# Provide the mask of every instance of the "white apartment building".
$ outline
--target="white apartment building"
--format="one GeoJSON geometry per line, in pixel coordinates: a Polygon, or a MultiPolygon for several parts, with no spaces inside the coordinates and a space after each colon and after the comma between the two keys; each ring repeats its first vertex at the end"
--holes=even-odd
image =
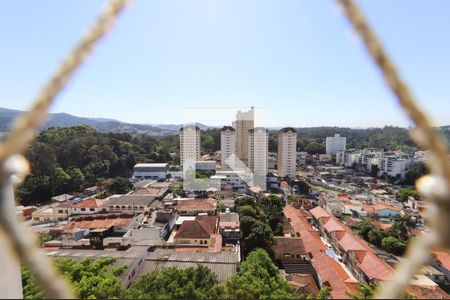
{"type": "Polygon", "coordinates": [[[394,154],[389,156],[384,156],[379,159],[378,167],[379,169],[378,176],[381,176],[385,174],[392,177],[401,176],[399,177],[404,178],[406,172],[414,161],[413,159],[405,158],[400,158],[394,154]]]}
{"type": "Polygon", "coordinates": [[[179,135],[180,139],[180,165],[183,165],[185,161],[190,160],[194,161],[194,162],[199,160],[201,155],[200,146],[200,135],[201,133],[200,128],[194,125],[187,125],[179,129],[181,130],[179,135]]]}
{"type": "Polygon", "coordinates": [[[248,166],[253,172],[255,181],[254,185],[258,186],[264,190],[265,190],[267,171],[268,173],[268,129],[261,127],[257,127],[249,130],[248,153],[248,166]]]}
{"type": "Polygon", "coordinates": [[[327,137],[326,140],[326,154],[330,154],[334,155],[341,151],[345,151],[346,149],[346,137],[342,137],[338,134],[335,134],[334,137],[327,137]]]}
{"type": "Polygon", "coordinates": [[[231,170],[233,166],[231,166],[226,163],[227,159],[231,157],[233,154],[236,155],[236,146],[237,148],[236,141],[236,131],[233,127],[229,126],[224,126],[221,130],[221,164],[222,170],[231,170]]]}
{"type": "Polygon", "coordinates": [[[345,167],[351,167],[355,164],[359,164],[359,159],[361,155],[362,154],[358,151],[351,150],[347,151],[340,151],[336,153],[336,164],[341,165],[345,167]]]}
{"type": "Polygon", "coordinates": [[[297,131],[293,128],[282,128],[278,133],[278,173],[281,177],[285,177],[294,178],[296,173],[296,163],[297,135],[297,131]]]}
{"type": "Polygon", "coordinates": [[[236,121],[233,122],[233,126],[236,130],[236,154],[240,160],[247,164],[248,160],[248,152],[249,147],[248,143],[249,139],[249,130],[254,128],[254,107],[250,107],[252,108],[247,112],[243,112],[239,110],[236,115],[236,121]]]}
{"type": "Polygon", "coordinates": [[[308,153],[304,151],[300,151],[302,152],[297,152],[297,165],[302,165],[306,164],[307,159],[308,155],[308,153]]]}

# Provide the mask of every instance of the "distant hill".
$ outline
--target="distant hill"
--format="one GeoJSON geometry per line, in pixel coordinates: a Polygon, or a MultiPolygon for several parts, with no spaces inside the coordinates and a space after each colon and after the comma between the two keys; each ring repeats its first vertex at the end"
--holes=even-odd
{"type": "MultiPolygon", "coordinates": [[[[179,131],[180,128],[183,127],[183,124],[159,124],[153,125],[155,124],[151,124],[149,125],[155,126],[159,128],[161,128],[175,131],[179,131]]],[[[219,128],[217,127],[209,126],[201,123],[197,123],[197,126],[202,130],[206,130],[215,128],[219,128]]]]}
{"type": "MultiPolygon", "coordinates": [[[[68,127],[80,125],[87,125],[92,127],[101,132],[126,132],[133,134],[145,133],[151,135],[156,135],[160,136],[175,133],[176,131],[169,128],[161,128],[156,126],[140,124],[135,124],[123,122],[111,119],[97,118],[89,118],[79,117],[64,113],[54,113],[49,115],[48,119],[42,129],[46,129],[52,127],[68,127]]],[[[9,131],[11,125],[14,120],[22,111],[3,108],[0,108],[0,132],[5,132],[9,131]]]]}

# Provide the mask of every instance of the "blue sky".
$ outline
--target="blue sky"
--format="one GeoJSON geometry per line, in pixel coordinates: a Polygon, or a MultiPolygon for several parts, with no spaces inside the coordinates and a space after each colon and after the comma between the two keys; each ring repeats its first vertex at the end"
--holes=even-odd
{"type": "MultiPolygon", "coordinates": [[[[135,0],[122,16],[113,31],[99,46],[52,108],[52,112],[65,112],[79,116],[112,118],[135,123],[180,123],[186,108],[229,108],[255,106],[267,110],[268,126],[334,126],[367,127],[390,125],[410,126],[391,94],[386,89],[378,71],[373,66],[363,47],[332,0],[179,0],[135,0]]],[[[104,5],[105,1],[89,0],[68,1],[54,0],[27,1],[21,0],[4,0],[0,12],[0,107],[25,109],[60,61],[77,41],[104,5]]],[[[450,0],[423,1],[401,0],[366,0],[358,1],[419,101],[433,117],[436,125],[450,125],[450,0]]]]}

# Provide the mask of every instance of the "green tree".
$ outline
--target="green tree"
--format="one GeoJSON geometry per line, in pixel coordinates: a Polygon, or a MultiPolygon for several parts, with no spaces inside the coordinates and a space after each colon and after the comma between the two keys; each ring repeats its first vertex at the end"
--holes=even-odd
{"type": "Polygon", "coordinates": [[[283,208],[285,204],[283,200],[279,197],[275,195],[270,195],[261,199],[260,200],[260,205],[265,215],[266,221],[270,226],[272,230],[275,235],[283,235],[283,221],[284,219],[283,208]]]}
{"type": "Polygon", "coordinates": [[[108,192],[112,194],[125,194],[129,192],[133,187],[132,183],[127,179],[125,178],[118,177],[112,180],[112,181],[107,187],[108,192]]]}
{"type": "Polygon", "coordinates": [[[414,164],[410,167],[410,168],[405,174],[404,184],[410,185],[414,185],[416,180],[424,175],[428,174],[429,172],[426,166],[423,162],[419,162],[414,164]]]}
{"type": "MultiPolygon", "coordinates": [[[[118,278],[125,270],[127,266],[117,267],[111,267],[116,260],[112,258],[101,258],[97,260],[89,258],[79,261],[69,258],[62,258],[54,261],[58,269],[72,284],[75,293],[82,299],[94,299],[98,298],[102,299],[117,298],[122,294],[122,281],[118,278]]],[[[26,268],[22,268],[22,284],[25,299],[40,299],[45,298],[35,279],[26,268]]]]}
{"type": "Polygon", "coordinates": [[[397,195],[397,199],[402,202],[407,201],[409,197],[412,197],[417,200],[421,197],[420,196],[415,190],[407,188],[400,188],[398,191],[397,195]]]}
{"type": "Polygon", "coordinates": [[[375,289],[375,287],[371,285],[363,283],[358,283],[358,287],[356,292],[352,293],[351,292],[347,292],[345,293],[353,299],[369,299],[373,298],[375,289]]]}
{"type": "Polygon", "coordinates": [[[256,249],[249,254],[244,262],[241,263],[240,271],[221,284],[215,287],[211,294],[213,299],[286,299],[291,297],[291,289],[285,280],[278,276],[278,269],[273,263],[267,252],[262,249],[256,249]]]}
{"type": "Polygon", "coordinates": [[[54,195],[64,193],[68,191],[69,185],[71,178],[69,174],[62,168],[61,167],[57,167],[54,172],[54,174],[50,177],[50,181],[52,188],[52,194],[54,195]]]}
{"type": "Polygon", "coordinates": [[[69,191],[72,191],[81,192],[84,188],[86,184],[85,177],[84,175],[79,168],[75,167],[70,167],[67,171],[67,173],[70,177],[69,184],[68,182],[68,187],[69,191]]]}
{"type": "Polygon", "coordinates": [[[392,236],[388,236],[388,237],[383,238],[381,245],[384,250],[393,254],[398,255],[402,255],[404,252],[406,248],[406,244],[403,242],[392,236]]]}
{"type": "Polygon", "coordinates": [[[374,245],[378,247],[381,247],[381,243],[383,238],[386,237],[386,233],[382,230],[375,228],[374,228],[370,230],[368,234],[368,239],[369,243],[374,245]]]}
{"type": "Polygon", "coordinates": [[[41,246],[45,244],[45,243],[52,240],[52,237],[47,233],[40,233],[38,237],[38,242],[40,247],[41,246]]]}
{"type": "Polygon", "coordinates": [[[321,154],[325,153],[325,146],[321,143],[319,143],[315,141],[311,141],[306,145],[305,150],[307,152],[310,154],[321,154]]]}
{"type": "Polygon", "coordinates": [[[211,289],[217,284],[217,277],[210,269],[199,264],[196,268],[191,267],[184,270],[173,267],[153,272],[143,276],[124,293],[125,298],[140,299],[204,299],[209,298],[211,289]]]}
{"type": "Polygon", "coordinates": [[[257,213],[255,209],[252,206],[248,205],[242,205],[244,206],[240,206],[238,210],[239,215],[241,218],[245,216],[248,216],[256,219],[257,217],[257,213]]]}
{"type": "Polygon", "coordinates": [[[328,299],[331,294],[332,288],[329,286],[325,286],[321,288],[317,297],[317,299],[328,299]]]}
{"type": "Polygon", "coordinates": [[[244,257],[253,250],[257,248],[261,248],[271,253],[271,249],[274,243],[273,234],[271,228],[267,224],[248,216],[243,216],[245,217],[240,218],[241,238],[241,242],[242,250],[244,257]]]}
{"type": "Polygon", "coordinates": [[[376,228],[374,226],[374,225],[366,221],[362,221],[360,222],[354,226],[353,227],[358,234],[362,236],[365,240],[368,240],[369,238],[369,232],[376,228]]]}

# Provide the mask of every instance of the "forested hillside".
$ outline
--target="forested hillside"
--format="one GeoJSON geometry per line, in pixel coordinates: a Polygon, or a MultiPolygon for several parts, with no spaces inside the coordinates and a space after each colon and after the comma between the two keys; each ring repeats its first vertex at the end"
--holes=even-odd
{"type": "Polygon", "coordinates": [[[174,135],[166,136],[164,138],[151,136],[143,134],[133,136],[127,133],[101,133],[88,126],[77,126],[68,128],[51,128],[41,132],[26,152],[26,156],[32,164],[32,172],[24,184],[19,190],[19,194],[24,204],[44,202],[53,195],[69,192],[80,191],[87,186],[94,185],[106,178],[119,177],[129,177],[135,164],[139,162],[177,162],[179,156],[178,137],[174,135]]]}

